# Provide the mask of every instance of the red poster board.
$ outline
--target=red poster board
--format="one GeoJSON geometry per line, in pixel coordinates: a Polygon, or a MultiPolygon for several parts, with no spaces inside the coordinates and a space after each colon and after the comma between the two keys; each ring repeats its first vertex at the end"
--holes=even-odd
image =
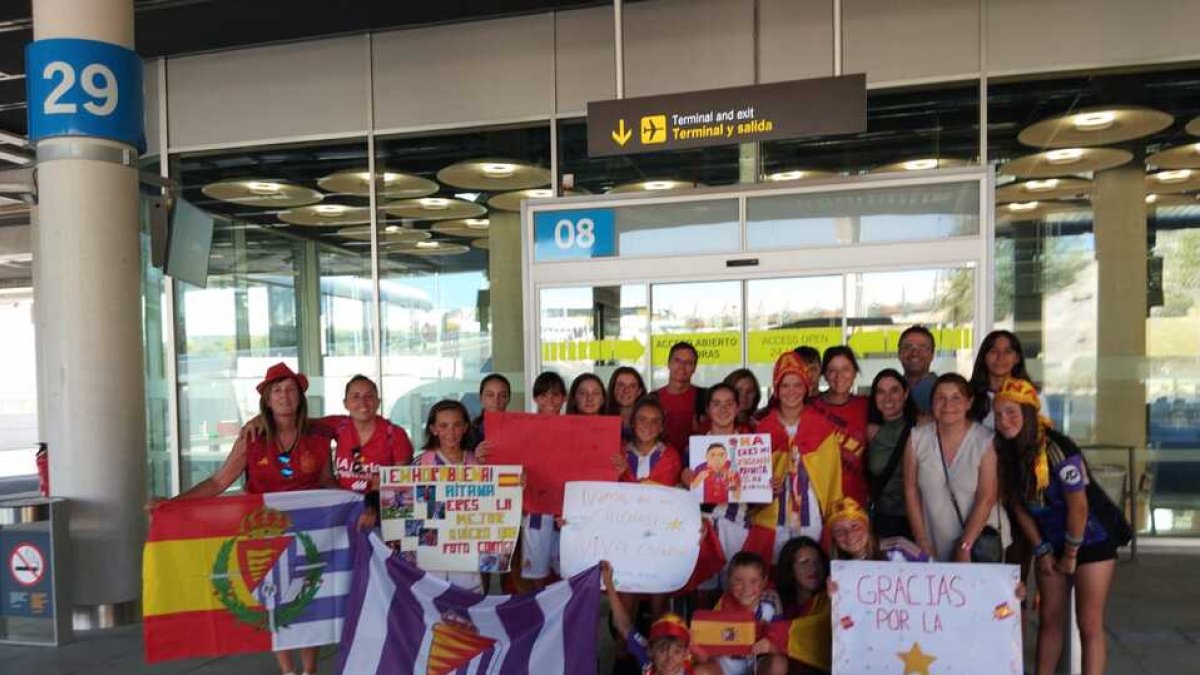
{"type": "Polygon", "coordinates": [[[565,482],[574,481],[616,481],[618,473],[612,458],[621,452],[621,422],[618,416],[551,416],[528,413],[486,412],[484,420],[486,439],[490,447],[488,464],[521,465],[525,470],[524,510],[526,514],[546,514],[561,515],[565,482]]]}

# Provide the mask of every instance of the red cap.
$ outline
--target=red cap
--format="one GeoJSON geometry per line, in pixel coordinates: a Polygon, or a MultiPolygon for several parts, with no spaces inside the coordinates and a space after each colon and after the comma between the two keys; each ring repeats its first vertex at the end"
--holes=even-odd
{"type": "Polygon", "coordinates": [[[669,637],[677,638],[686,644],[690,643],[690,632],[687,626],[679,615],[672,613],[667,613],[652,623],[648,640],[652,642],[658,638],[669,637]]]}
{"type": "Polygon", "coordinates": [[[255,387],[261,396],[267,387],[277,381],[289,378],[295,380],[301,392],[306,392],[309,384],[307,378],[304,374],[294,372],[284,362],[280,362],[270,367],[263,380],[255,387]]]}

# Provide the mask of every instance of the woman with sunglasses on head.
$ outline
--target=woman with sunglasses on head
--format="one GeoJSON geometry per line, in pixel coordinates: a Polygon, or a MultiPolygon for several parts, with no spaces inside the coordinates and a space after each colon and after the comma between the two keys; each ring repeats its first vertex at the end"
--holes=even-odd
{"type": "MultiPolygon", "coordinates": [[[[258,385],[260,417],[265,425],[265,432],[251,439],[246,433],[239,437],[224,464],[213,474],[175,498],[187,499],[219,496],[240,477],[245,476],[245,492],[253,494],[339,487],[330,469],[330,435],[327,430],[314,427],[308,423],[305,393],[308,387],[308,380],[305,375],[293,372],[285,363],[277,363],[271,367],[258,385]]],[[[318,647],[299,649],[304,675],[317,673],[318,647]]],[[[288,650],[275,653],[281,672],[285,675],[294,674],[292,657],[288,650]]]]}
{"type": "Polygon", "coordinates": [[[1020,378],[1008,378],[999,385],[994,403],[997,432],[1009,478],[1006,498],[1020,527],[1034,547],[1038,590],[1040,594],[1036,673],[1043,675],[1054,673],[1062,649],[1065,617],[1074,585],[1077,617],[1082,643],[1082,672],[1086,675],[1102,674],[1106,666],[1106,640],[1104,630],[1104,611],[1115,570],[1116,546],[1098,517],[1087,489],[1090,478],[1081,451],[1068,437],[1053,430],[1048,420],[1040,415],[1040,402],[1033,386],[1020,378]]]}

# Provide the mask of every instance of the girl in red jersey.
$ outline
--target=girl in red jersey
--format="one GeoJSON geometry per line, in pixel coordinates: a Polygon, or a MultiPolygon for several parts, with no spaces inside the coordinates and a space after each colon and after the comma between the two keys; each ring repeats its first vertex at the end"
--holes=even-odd
{"type": "Polygon", "coordinates": [[[853,498],[860,504],[868,503],[869,489],[865,471],[865,451],[867,443],[868,398],[854,394],[855,381],[860,371],[855,354],[849,346],[839,345],[826,349],[821,364],[822,373],[829,386],[827,390],[811,398],[810,403],[812,407],[825,414],[840,431],[838,438],[841,452],[843,493],[853,498]]]}
{"type": "Polygon", "coordinates": [[[331,427],[336,439],[336,449],[334,457],[334,474],[342,488],[362,493],[378,490],[379,472],[380,467],[409,464],[413,456],[413,448],[406,431],[377,414],[380,401],[375,383],[364,375],[356,375],[347,383],[343,403],[349,415],[343,416],[330,416],[314,421],[314,425],[331,427]]]}
{"type": "MultiPolygon", "coordinates": [[[[272,366],[258,385],[260,416],[265,423],[265,433],[251,439],[245,434],[239,437],[224,464],[212,475],[181,494],[175,499],[206,498],[220,495],[240,477],[245,476],[245,492],[253,494],[338,487],[330,468],[330,434],[308,424],[305,393],[308,387],[306,375],[294,372],[282,362],[272,366]]],[[[318,647],[299,649],[304,675],[317,672],[318,647]]],[[[294,673],[290,651],[275,652],[280,671],[285,675],[294,673]]]]}

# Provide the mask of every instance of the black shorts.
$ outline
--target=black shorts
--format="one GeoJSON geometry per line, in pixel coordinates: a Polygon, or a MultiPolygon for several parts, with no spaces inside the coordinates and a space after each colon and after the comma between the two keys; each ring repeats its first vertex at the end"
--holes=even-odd
{"type": "MultiPolygon", "coordinates": [[[[1076,560],[1076,567],[1091,563],[1100,562],[1117,559],[1117,549],[1107,538],[1106,540],[1093,544],[1083,546],[1078,550],[1076,560]]],[[[1062,548],[1056,548],[1055,553],[1057,557],[1062,557],[1062,548]]]]}

